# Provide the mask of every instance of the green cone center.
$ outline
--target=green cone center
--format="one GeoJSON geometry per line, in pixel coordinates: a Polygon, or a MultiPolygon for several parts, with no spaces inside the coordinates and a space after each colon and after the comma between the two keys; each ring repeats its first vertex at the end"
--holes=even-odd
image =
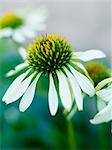
{"type": "Polygon", "coordinates": [[[44,35],[36,38],[36,39],[32,45],[31,43],[28,47],[28,52],[27,59],[30,66],[34,71],[37,70],[39,72],[56,72],[56,70],[60,70],[61,69],[68,64],[69,64],[71,58],[72,52],[72,47],[68,41],[62,36],[60,35],[59,37],[57,34],[51,35],[53,34],[48,34],[47,36],[46,34],[44,35]]]}
{"type": "Polygon", "coordinates": [[[18,15],[17,17],[14,13],[6,13],[5,15],[0,18],[0,29],[6,28],[10,28],[14,29],[20,27],[23,23],[22,17],[21,19],[18,15]]]}

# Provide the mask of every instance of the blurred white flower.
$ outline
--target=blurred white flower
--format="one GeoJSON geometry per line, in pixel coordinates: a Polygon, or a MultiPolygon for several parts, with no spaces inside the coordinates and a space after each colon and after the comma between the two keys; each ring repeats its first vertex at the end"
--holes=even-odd
{"type": "Polygon", "coordinates": [[[20,111],[24,112],[31,104],[33,100],[37,83],[39,79],[42,74],[47,75],[48,75],[49,79],[49,84],[48,97],[49,107],[51,114],[51,115],[55,115],[57,111],[58,107],[58,94],[55,85],[55,81],[57,80],[58,81],[59,93],[62,103],[64,107],[67,111],[70,111],[72,106],[73,100],[74,98],[78,108],[78,110],[83,110],[83,100],[82,91],[92,97],[95,93],[95,91],[93,83],[90,78],[86,70],[82,64],[78,61],[81,60],[86,61],[98,58],[104,58],[105,54],[102,52],[98,50],[92,50],[80,53],[81,54],[80,56],[78,52],[72,52],[73,49],[71,45],[62,35],[58,36],[57,34],[51,35],[53,34],[47,34],[49,35],[44,35],[39,37],[35,40],[33,44],[30,44],[27,50],[21,49],[21,53],[23,52],[24,63],[19,65],[13,70],[10,71],[6,76],[10,76],[25,68],[29,68],[26,72],[17,77],[8,89],[3,98],[3,101],[8,104],[13,102],[17,100],[22,96],[23,96],[20,103],[19,107],[20,111]],[[78,71],[77,68],[79,68],[82,70],[83,74],[78,71]],[[73,69],[74,63],[76,68],[74,68],[73,69]],[[72,97],[73,94],[73,99],[72,97]]]}
{"type": "Polygon", "coordinates": [[[37,31],[42,31],[46,29],[46,22],[45,24],[48,14],[47,9],[45,7],[41,7],[36,10],[27,10],[12,12],[8,12],[0,16],[0,38],[6,37],[10,37],[14,40],[19,43],[23,43],[24,42],[26,38],[32,38],[36,35],[37,31]]]}
{"type": "Polygon", "coordinates": [[[91,123],[96,124],[107,122],[108,122],[112,120],[112,77],[105,79],[98,84],[96,88],[96,94],[98,98],[98,107],[99,111],[92,120],[90,120],[91,123]],[[109,85],[105,88],[103,88],[103,87],[107,86],[105,85],[109,85]]]}

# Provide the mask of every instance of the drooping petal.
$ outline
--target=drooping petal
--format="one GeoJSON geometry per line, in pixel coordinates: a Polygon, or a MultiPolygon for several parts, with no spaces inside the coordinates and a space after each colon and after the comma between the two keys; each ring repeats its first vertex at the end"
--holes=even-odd
{"type": "Polygon", "coordinates": [[[28,66],[28,64],[26,63],[22,63],[18,65],[17,65],[14,70],[11,70],[5,74],[7,75],[5,76],[9,77],[13,75],[14,75],[28,66]]]}
{"type": "Polygon", "coordinates": [[[81,90],[78,83],[77,82],[74,76],[65,68],[66,69],[64,69],[67,75],[71,85],[73,92],[73,93],[75,97],[76,103],[78,107],[79,110],[83,110],[83,99],[82,95],[81,90]]]}
{"type": "MultiPolygon", "coordinates": [[[[36,34],[35,28],[34,30],[33,27],[28,26],[30,25],[24,25],[22,28],[22,32],[25,37],[29,38],[33,38],[36,34]]],[[[35,24],[35,26],[36,26],[36,25],[35,24]]]]}
{"type": "Polygon", "coordinates": [[[84,92],[90,96],[93,96],[95,94],[95,90],[93,85],[89,79],[85,76],[79,72],[75,70],[72,66],[69,65],[71,71],[77,80],[77,81],[79,84],[83,92],[84,92]]]}
{"type": "Polygon", "coordinates": [[[8,104],[13,102],[20,98],[24,93],[28,87],[32,79],[36,73],[32,73],[31,75],[24,80],[23,81],[21,80],[22,81],[18,80],[20,81],[15,83],[17,84],[14,83],[11,87],[7,92],[4,99],[3,100],[8,104]]]}
{"type": "Polygon", "coordinates": [[[18,49],[19,53],[23,59],[24,60],[26,60],[27,52],[26,54],[26,49],[22,47],[21,47],[18,49]]]}
{"type": "Polygon", "coordinates": [[[111,83],[112,81],[112,77],[105,79],[99,83],[97,83],[99,84],[95,87],[96,91],[98,91],[102,88],[109,83],[111,83]]]}
{"type": "Polygon", "coordinates": [[[41,23],[46,21],[44,20],[46,20],[48,15],[48,11],[46,7],[41,8],[43,7],[39,8],[38,10],[34,11],[33,11],[27,16],[26,21],[29,25],[30,22],[30,24],[34,24],[37,23],[35,24],[41,23]],[[32,18],[32,23],[31,21],[32,18]]]}
{"type": "Polygon", "coordinates": [[[112,100],[112,88],[106,88],[104,89],[103,89],[99,91],[96,92],[96,95],[106,102],[108,102],[112,100]]]}
{"type": "Polygon", "coordinates": [[[41,9],[31,12],[25,19],[25,24],[24,29],[25,27],[25,26],[29,29],[33,31],[36,31],[43,30],[47,27],[46,26],[45,22],[48,15],[48,12],[46,8],[39,8],[41,9]]]}
{"type": "Polygon", "coordinates": [[[97,124],[111,121],[112,119],[112,99],[107,106],[98,113],[97,113],[93,119],[89,121],[93,124],[97,124]]]}
{"type": "Polygon", "coordinates": [[[34,29],[40,31],[47,29],[46,28],[46,24],[40,23],[39,22],[37,26],[35,25],[33,25],[34,29]]]}
{"type": "Polygon", "coordinates": [[[72,106],[72,100],[70,91],[69,86],[67,82],[66,76],[61,72],[57,72],[58,77],[59,81],[59,91],[62,103],[66,110],[67,109],[69,112],[72,106]]]}
{"type": "Polygon", "coordinates": [[[105,55],[102,51],[94,49],[92,50],[88,50],[84,52],[74,52],[74,58],[79,59],[85,62],[88,61],[95,59],[104,58],[105,56],[105,55]]]}
{"type": "Polygon", "coordinates": [[[78,69],[79,67],[90,80],[93,84],[94,84],[86,69],[80,62],[76,62],[72,61],[72,63],[78,66],[78,69]]]}
{"type": "Polygon", "coordinates": [[[36,85],[41,74],[40,72],[37,76],[28,88],[22,98],[19,106],[20,111],[23,112],[30,106],[33,100],[35,92],[36,86],[36,85]]]}
{"type": "Polygon", "coordinates": [[[52,74],[50,74],[50,79],[49,90],[48,97],[49,107],[51,115],[53,115],[53,117],[56,113],[58,108],[58,97],[55,86],[53,79],[52,74]]]}
{"type": "Polygon", "coordinates": [[[101,98],[97,97],[97,107],[98,111],[100,111],[107,106],[106,105],[106,104],[101,98]]]}
{"type": "Polygon", "coordinates": [[[12,34],[13,33],[12,29],[8,28],[4,28],[6,29],[0,29],[0,38],[5,37],[10,37],[12,34]]]}
{"type": "Polygon", "coordinates": [[[16,30],[15,33],[14,32],[12,37],[13,39],[14,40],[19,43],[23,43],[25,40],[25,39],[21,31],[22,30],[16,30]]]}
{"type": "Polygon", "coordinates": [[[18,88],[18,87],[21,83],[23,80],[27,75],[27,74],[31,71],[29,70],[27,71],[16,78],[13,82],[9,87],[6,92],[5,95],[4,95],[2,100],[5,101],[7,100],[10,94],[10,92],[11,94],[13,90],[14,92],[14,89],[18,88]]]}

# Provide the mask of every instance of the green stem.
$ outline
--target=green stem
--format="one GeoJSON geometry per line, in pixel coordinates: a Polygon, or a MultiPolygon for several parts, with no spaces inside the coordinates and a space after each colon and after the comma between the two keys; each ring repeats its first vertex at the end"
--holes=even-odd
{"type": "Polygon", "coordinates": [[[72,119],[73,115],[75,114],[77,110],[77,106],[75,104],[74,106],[69,114],[68,113],[67,109],[66,111],[65,109],[63,113],[66,118],[67,123],[68,135],[68,141],[69,149],[71,150],[75,150],[76,148],[76,138],[77,140],[75,133],[73,124],[72,119]]]}
{"type": "Polygon", "coordinates": [[[76,137],[75,132],[73,126],[72,120],[67,120],[68,136],[68,140],[69,148],[71,150],[76,150],[77,149],[76,146],[76,137]]]}
{"type": "Polygon", "coordinates": [[[74,115],[75,114],[77,110],[77,106],[75,105],[71,111],[66,118],[68,119],[66,120],[71,120],[74,115]]]}

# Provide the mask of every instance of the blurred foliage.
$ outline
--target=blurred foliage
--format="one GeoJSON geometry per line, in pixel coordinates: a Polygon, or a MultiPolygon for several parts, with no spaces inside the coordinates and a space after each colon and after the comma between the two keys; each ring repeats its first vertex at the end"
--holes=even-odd
{"type": "Polygon", "coordinates": [[[63,113],[63,108],[60,107],[58,112],[56,116],[54,117],[51,116],[48,109],[47,95],[48,87],[48,81],[47,77],[43,77],[39,80],[37,88],[37,92],[34,99],[32,104],[28,110],[24,113],[20,113],[18,109],[19,102],[20,100],[14,103],[7,105],[2,102],[2,98],[5,92],[8,87],[18,74],[10,78],[6,78],[5,75],[8,71],[18,64],[22,62],[22,60],[18,53],[17,44],[10,39],[1,39],[0,42],[0,100],[1,98],[0,105],[0,139],[1,149],[9,149],[13,150],[20,149],[49,149],[103,149],[111,149],[112,147],[110,128],[110,124],[93,125],[89,123],[89,119],[93,117],[95,113],[96,109],[95,97],[90,99],[86,96],[84,100],[84,111],[76,113],[71,121],[67,121],[63,113]]]}

